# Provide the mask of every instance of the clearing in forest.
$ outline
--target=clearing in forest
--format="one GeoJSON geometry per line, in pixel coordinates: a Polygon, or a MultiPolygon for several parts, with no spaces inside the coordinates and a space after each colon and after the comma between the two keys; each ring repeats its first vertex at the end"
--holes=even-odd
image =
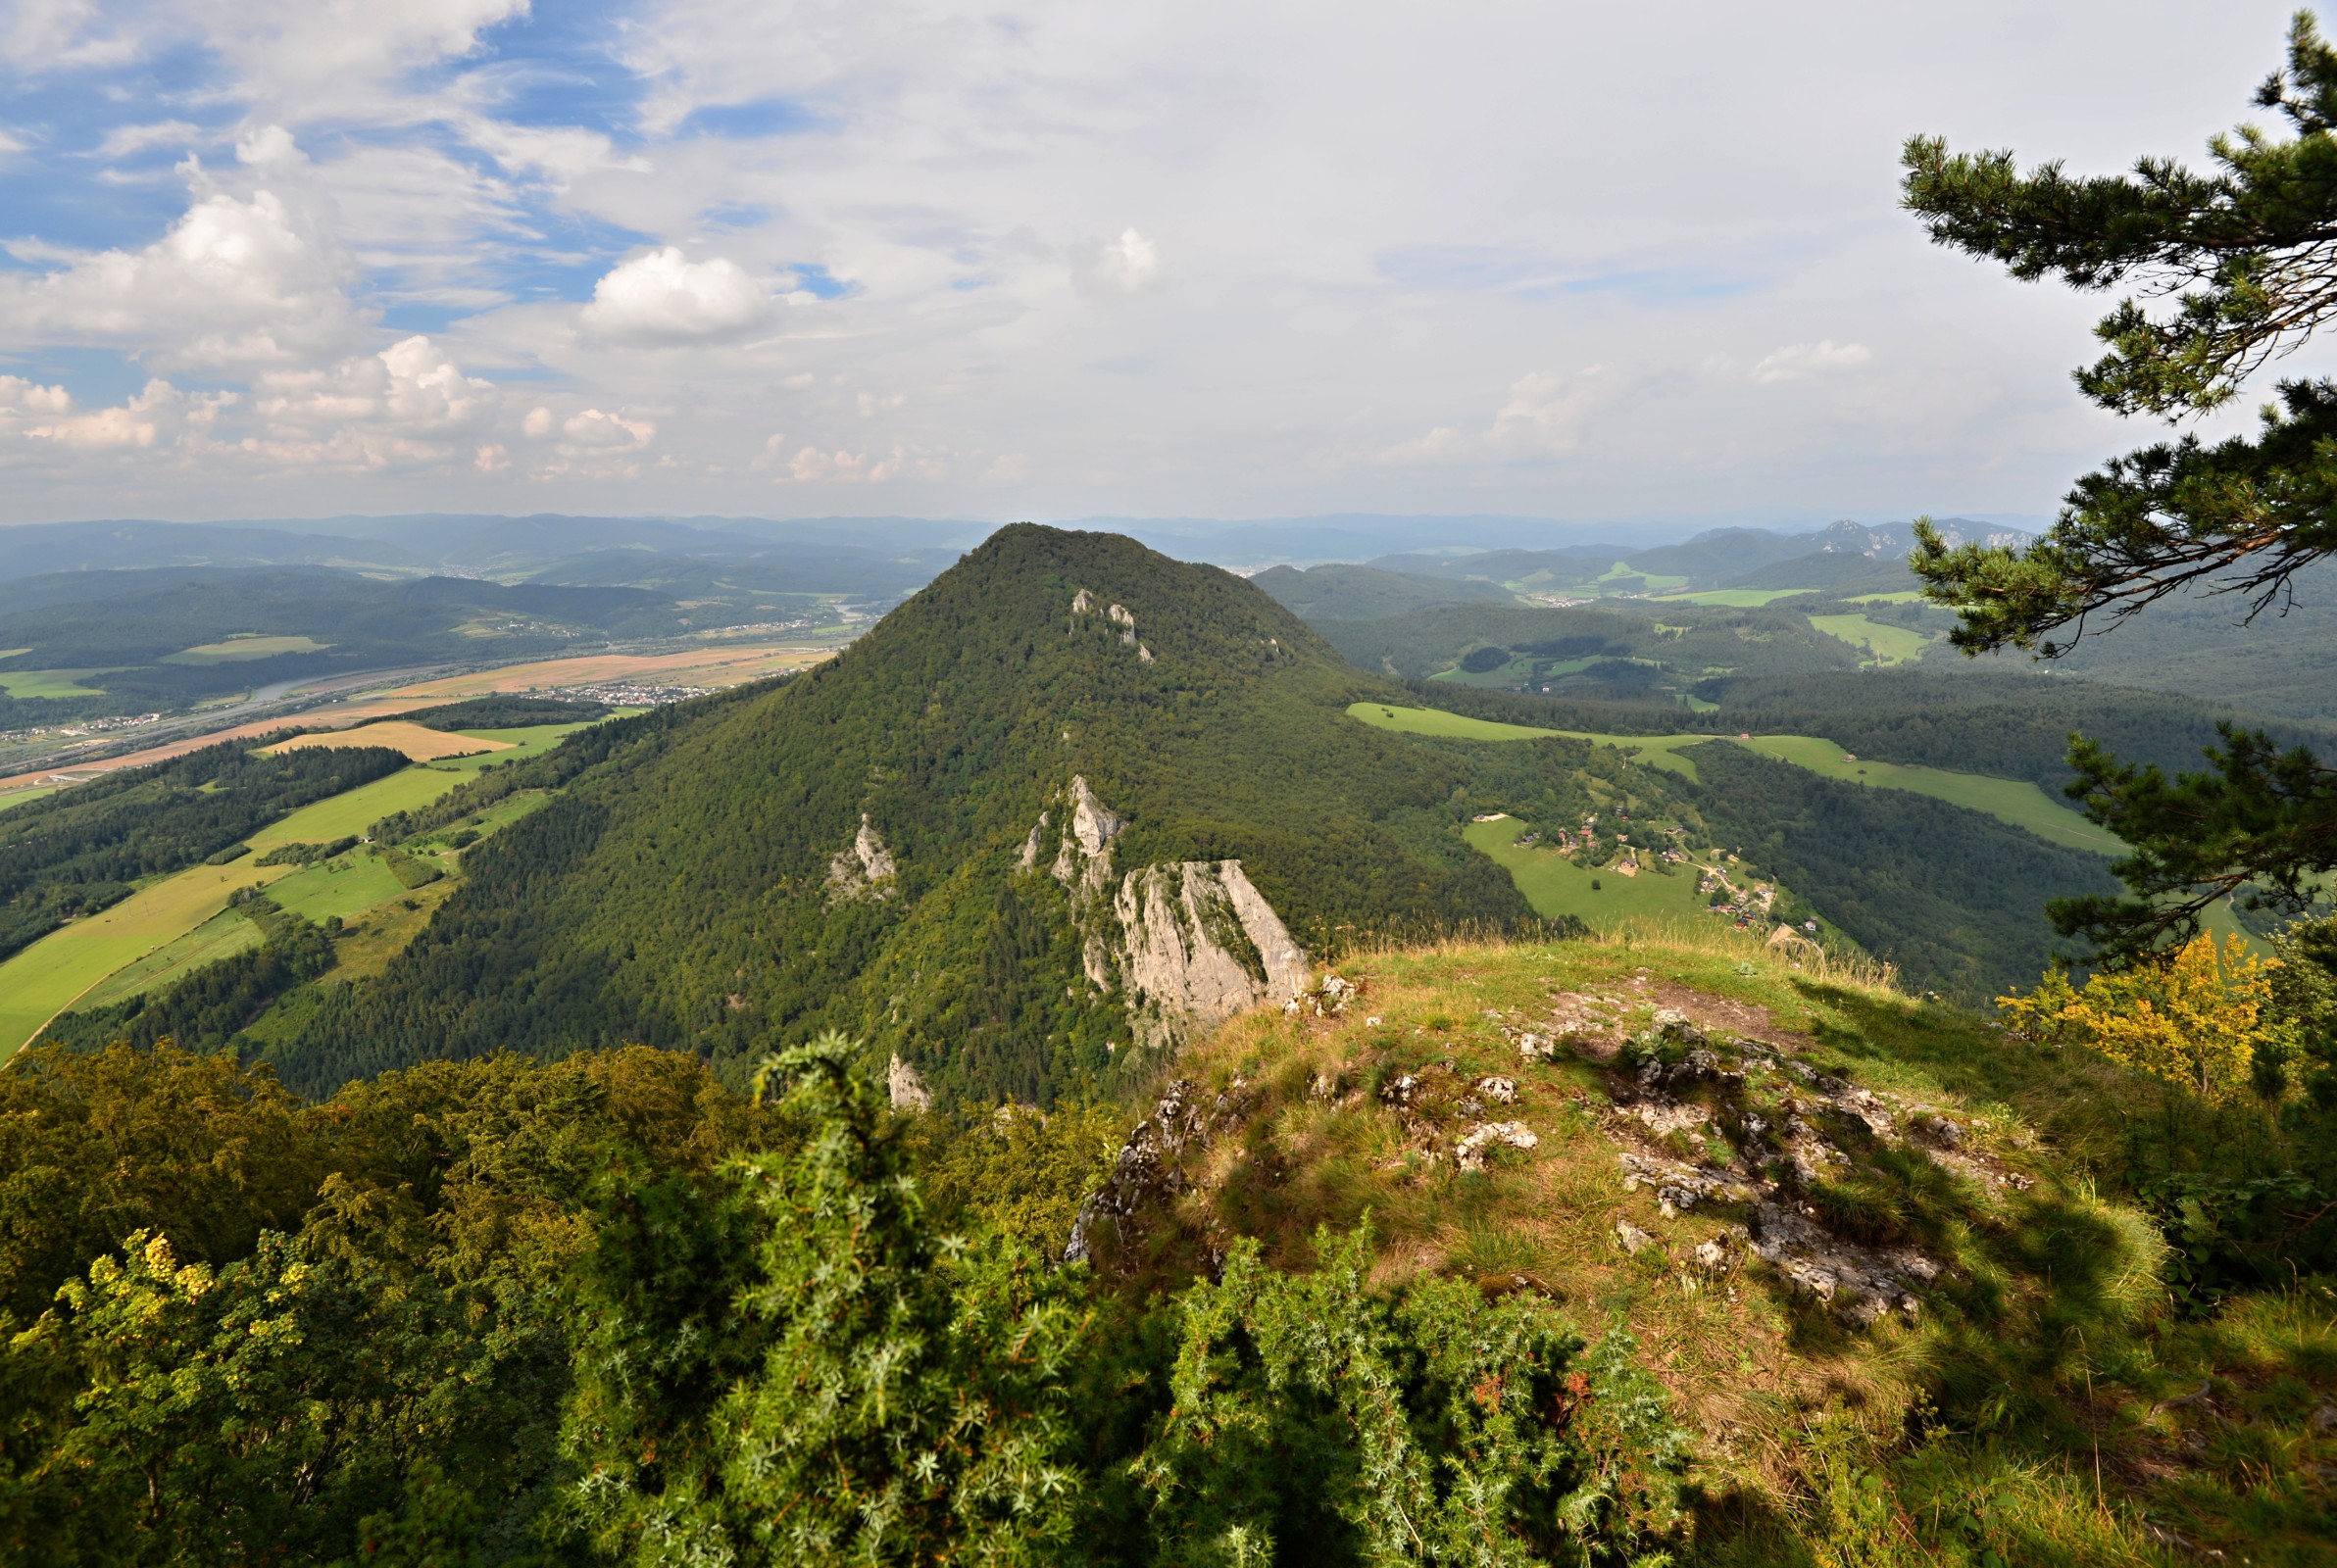
{"type": "Polygon", "coordinates": [[[391,720],[355,728],[300,735],[263,749],[272,754],[317,748],[383,747],[396,750],[417,762],[511,749],[511,742],[436,730],[420,724],[391,720]]]}
{"type": "Polygon", "coordinates": [[[2069,807],[2056,801],[2033,782],[1859,758],[1824,737],[1791,735],[1727,737],[1706,734],[1640,736],[1551,730],[1478,719],[1437,710],[1360,702],[1349,707],[1347,713],[1368,724],[1410,733],[1466,740],[1506,741],[1566,737],[1621,748],[1637,761],[1697,778],[1691,748],[1722,740],[1740,745],[1765,756],[1846,782],[1917,793],[1983,813],[2064,847],[2113,856],[2125,854],[2125,845],[2069,807]]]}

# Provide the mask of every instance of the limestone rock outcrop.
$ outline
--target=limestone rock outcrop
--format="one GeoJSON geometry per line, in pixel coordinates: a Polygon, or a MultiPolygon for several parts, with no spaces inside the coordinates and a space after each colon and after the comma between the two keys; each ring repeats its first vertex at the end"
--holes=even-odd
{"type": "Polygon", "coordinates": [[[1138,1047],[1174,1046],[1262,1002],[1285,1000],[1306,991],[1312,978],[1308,958],[1276,911],[1249,879],[1239,860],[1163,862],[1116,877],[1112,848],[1129,822],[1103,803],[1084,775],[1075,775],[1041,814],[1017,858],[1025,871],[1039,867],[1050,832],[1058,835],[1048,872],[1069,895],[1086,979],[1101,992],[1118,988],[1125,999],[1138,1047]]]}
{"type": "Polygon", "coordinates": [[[897,866],[894,858],[872,826],[869,814],[864,812],[853,844],[831,857],[826,882],[829,904],[863,898],[887,899],[896,891],[897,866]]]}

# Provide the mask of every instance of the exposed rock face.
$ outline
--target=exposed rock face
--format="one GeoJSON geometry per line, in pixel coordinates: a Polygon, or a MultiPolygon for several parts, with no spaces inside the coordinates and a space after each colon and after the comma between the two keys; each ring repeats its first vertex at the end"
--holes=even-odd
{"type": "Polygon", "coordinates": [[[1048,872],[1070,893],[1073,918],[1082,935],[1082,971],[1098,991],[1119,988],[1126,998],[1139,1046],[1173,1046],[1263,1001],[1292,999],[1307,990],[1311,977],[1307,956],[1236,860],[1163,863],[1128,873],[1114,886],[1113,843],[1128,824],[1100,799],[1084,775],[1075,775],[1055,803],[1062,807],[1061,827],[1045,812],[1022,847],[1019,865],[1036,869],[1050,830],[1061,833],[1048,872]]]}
{"type": "Polygon", "coordinates": [[[1304,954],[1272,908],[1249,881],[1238,860],[1170,862],[1128,874],[1114,905],[1124,941],[1122,976],[1125,989],[1139,1005],[1136,1023],[1140,1044],[1175,1044],[1262,1002],[1294,997],[1306,989],[1311,976],[1304,954]]]}
{"type": "Polygon", "coordinates": [[[1083,854],[1090,858],[1100,856],[1111,841],[1126,825],[1124,819],[1110,811],[1098,799],[1083,775],[1074,775],[1069,788],[1071,807],[1070,832],[1083,854]]]}
{"type": "Polygon", "coordinates": [[[1188,1152],[1203,1146],[1220,1126],[1239,1120],[1243,1107],[1238,1078],[1233,1088],[1213,1098],[1205,1096],[1192,1081],[1180,1079],[1170,1083],[1152,1113],[1131,1132],[1103,1187],[1084,1201],[1072,1227],[1063,1259],[1067,1263],[1090,1260],[1098,1250],[1129,1242],[1145,1217],[1162,1209],[1189,1185],[1180,1163],[1188,1152]]]}
{"type": "Polygon", "coordinates": [[[895,860],[871,825],[869,815],[864,811],[854,844],[832,857],[826,880],[830,904],[861,898],[887,898],[893,895],[897,871],[895,860]]]}
{"type": "Polygon", "coordinates": [[[921,1112],[930,1109],[932,1095],[919,1071],[896,1054],[891,1056],[887,1076],[888,1097],[892,1107],[921,1112]]]}

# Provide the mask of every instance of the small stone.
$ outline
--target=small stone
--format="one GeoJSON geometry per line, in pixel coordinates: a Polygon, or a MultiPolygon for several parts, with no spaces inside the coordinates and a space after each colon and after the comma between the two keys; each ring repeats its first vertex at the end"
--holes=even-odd
{"type": "Polygon", "coordinates": [[[1717,1239],[1705,1241],[1696,1248],[1693,1254],[1696,1262],[1707,1270],[1716,1272],[1725,1267],[1727,1260],[1727,1251],[1717,1239]]]}
{"type": "Polygon", "coordinates": [[[1626,1220],[1616,1222],[1616,1233],[1627,1252],[1636,1254],[1657,1242],[1655,1237],[1626,1220]]]}
{"type": "Polygon", "coordinates": [[[1480,1079],[1476,1086],[1478,1093],[1487,1100],[1500,1103],[1510,1103],[1516,1102],[1517,1088],[1515,1080],[1496,1076],[1480,1079]]]}

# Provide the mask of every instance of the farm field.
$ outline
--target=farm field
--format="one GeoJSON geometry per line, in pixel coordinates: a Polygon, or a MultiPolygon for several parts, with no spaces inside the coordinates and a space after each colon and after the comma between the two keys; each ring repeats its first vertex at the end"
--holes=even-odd
{"type": "Polygon", "coordinates": [[[58,669],[49,670],[0,671],[0,690],[10,697],[21,699],[57,699],[103,695],[102,688],[81,683],[96,671],[85,669],[58,669]]]}
{"type": "Polygon", "coordinates": [[[1818,737],[1761,736],[1742,744],[1759,753],[1847,782],[1912,791],[1980,811],[2063,846],[2105,855],[2124,855],[2124,844],[2071,808],[2055,801],[2033,782],[1852,758],[1833,742],[1818,737]]]}
{"type": "Polygon", "coordinates": [[[547,661],[448,677],[400,688],[395,697],[426,697],[443,700],[657,677],[660,682],[685,685],[729,686],[802,668],[833,655],[834,644],[750,645],[655,655],[600,655],[547,661]]]}
{"type": "Polygon", "coordinates": [[[1682,734],[1660,736],[1630,736],[1550,730],[1479,719],[1436,710],[1366,702],[1349,706],[1348,715],[1377,727],[1441,738],[1498,741],[1566,738],[1618,747],[1640,761],[1693,778],[1698,777],[1692,760],[1682,754],[1686,748],[1718,738],[1708,734],[1682,734]]]}
{"type": "Polygon", "coordinates": [[[423,761],[510,749],[512,742],[443,731],[409,722],[386,720],[354,728],[300,735],[263,749],[271,754],[317,748],[387,747],[403,753],[410,760],[423,761]]]}
{"type": "Polygon", "coordinates": [[[224,908],[230,894],[242,887],[275,880],[291,868],[254,866],[249,857],[225,866],[197,866],[161,879],[102,912],[75,921],[48,935],[0,964],[0,1053],[13,1053],[50,1019],[109,976],[179,940],[224,908]]]}
{"type": "Polygon", "coordinates": [[[1584,871],[1559,852],[1535,846],[1517,848],[1513,843],[1523,825],[1515,818],[1470,823],[1463,832],[1467,841],[1505,868],[1536,913],[1548,918],[1570,915],[1601,931],[1633,919],[1674,924],[1691,918],[1715,926],[1723,923],[1706,912],[1705,899],[1696,892],[1699,878],[1692,866],[1670,866],[1668,875],[1645,867],[1635,876],[1623,876],[1611,867],[1584,871]]]}
{"type": "Polygon", "coordinates": [[[55,792],[57,785],[24,787],[0,794],[0,811],[55,792]]]}
{"type": "Polygon", "coordinates": [[[1347,709],[1349,715],[1380,727],[1448,738],[1496,741],[1534,739],[1562,735],[1623,748],[1641,761],[1697,778],[1687,748],[1716,741],[1744,745],[1761,754],[1842,781],[1912,791],[1978,811],[2061,845],[2105,855],[2123,855],[2125,846],[2072,808],[2056,802],[2033,782],[1851,758],[1838,744],[1820,737],[1769,735],[1743,740],[1708,735],[1629,736],[1556,731],[1484,720],[1434,710],[1360,702],[1347,709]]]}
{"type": "MultiPolygon", "coordinates": [[[[299,809],[250,836],[253,855],[224,866],[197,866],[161,879],[102,912],[55,931],[0,965],[0,1058],[18,1049],[52,1017],[81,1002],[113,1001],[249,944],[247,920],[216,921],[233,891],[245,886],[268,885],[272,896],[312,919],[359,914],[408,896],[376,857],[366,854],[318,866],[257,866],[256,858],[285,843],[319,843],[361,834],[382,815],[423,806],[493,763],[539,752],[581,725],[481,733],[504,744],[504,750],[415,766],[299,809]]],[[[522,807],[500,816],[493,826],[526,813],[522,807]]]]}
{"type": "Polygon", "coordinates": [[[270,897],[285,908],[319,924],[335,915],[347,921],[404,895],[407,890],[389,870],[378,854],[362,848],[319,863],[301,867],[270,887],[270,897]]]}
{"type": "Polygon", "coordinates": [[[1779,589],[1721,589],[1685,593],[1668,593],[1658,596],[1662,603],[1685,603],[1726,608],[1761,608],[1779,599],[1818,591],[1805,588],[1783,588],[1779,589]]]}
{"type": "Polygon", "coordinates": [[[104,1006],[126,999],[198,966],[223,958],[258,944],[261,938],[257,925],[229,906],[202,921],[189,932],[116,971],[75,1001],[81,1007],[104,1006]]]}
{"type": "Polygon", "coordinates": [[[303,635],[250,635],[230,638],[191,647],[164,657],[157,662],[166,664],[206,665],[258,660],[286,654],[323,652],[331,646],[303,635]]]}
{"type": "Polygon", "coordinates": [[[1906,627],[1877,623],[1863,615],[1815,615],[1808,618],[1815,628],[1865,652],[1874,663],[1886,666],[1919,660],[1934,639],[1924,633],[1906,627]]]}

